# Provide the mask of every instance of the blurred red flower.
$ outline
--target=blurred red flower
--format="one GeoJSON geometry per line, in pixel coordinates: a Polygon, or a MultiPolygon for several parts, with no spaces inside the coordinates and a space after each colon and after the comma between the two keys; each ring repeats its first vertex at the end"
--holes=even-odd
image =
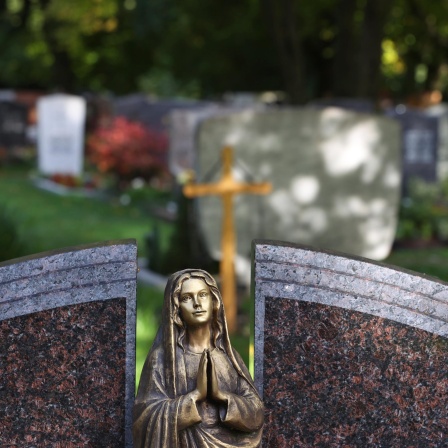
{"type": "Polygon", "coordinates": [[[87,153],[89,161],[102,173],[114,173],[124,180],[139,176],[148,179],[163,173],[167,170],[167,158],[168,140],[166,134],[145,128],[142,124],[130,121],[122,117],[117,117],[112,122],[110,126],[98,128],[87,140],[87,153]]]}

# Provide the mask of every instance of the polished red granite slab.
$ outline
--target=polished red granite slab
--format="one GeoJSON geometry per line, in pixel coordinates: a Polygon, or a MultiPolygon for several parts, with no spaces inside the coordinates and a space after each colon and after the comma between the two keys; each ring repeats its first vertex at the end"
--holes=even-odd
{"type": "Polygon", "coordinates": [[[5,447],[122,447],[125,443],[125,407],[126,329],[126,299],[117,298],[105,301],[97,301],[61,307],[8,319],[0,322],[0,446],[5,447]]]}
{"type": "Polygon", "coordinates": [[[268,298],[265,307],[264,336],[263,387],[266,416],[263,447],[358,447],[363,446],[386,447],[446,447],[448,438],[448,367],[447,359],[448,339],[389,319],[333,306],[282,298],[268,298]]]}

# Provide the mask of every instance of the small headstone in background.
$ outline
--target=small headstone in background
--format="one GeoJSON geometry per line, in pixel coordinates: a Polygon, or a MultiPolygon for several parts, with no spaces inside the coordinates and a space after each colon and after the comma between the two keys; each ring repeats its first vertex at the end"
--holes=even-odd
{"type": "Polygon", "coordinates": [[[125,240],[44,253],[0,264],[0,446],[83,446],[132,447],[132,410],[135,387],[135,326],[137,251],[135,241],[125,240]]]}
{"type": "Polygon", "coordinates": [[[388,112],[388,115],[396,119],[401,123],[402,129],[402,162],[403,178],[402,187],[403,195],[407,196],[409,192],[409,183],[412,178],[418,178],[428,182],[435,182],[437,178],[438,119],[418,110],[410,110],[401,105],[388,112]]]}
{"type": "Polygon", "coordinates": [[[233,114],[238,112],[264,109],[264,105],[258,104],[251,107],[224,106],[216,104],[194,109],[178,109],[171,112],[169,116],[170,129],[169,134],[170,145],[169,154],[169,161],[170,171],[175,175],[180,175],[186,171],[192,170],[196,170],[198,166],[198,145],[197,136],[201,124],[207,120],[233,114]]]}
{"type": "Polygon", "coordinates": [[[170,113],[169,118],[169,164],[170,172],[177,176],[184,172],[195,169],[196,155],[196,134],[197,128],[200,122],[211,115],[217,108],[217,106],[211,106],[195,110],[175,110],[170,113]]]}
{"type": "Polygon", "coordinates": [[[39,98],[37,107],[38,119],[38,167],[40,172],[47,175],[58,174],[80,176],[83,170],[84,152],[84,143],[86,112],[86,101],[80,97],[62,94],[57,94],[39,98]]]}
{"type": "Polygon", "coordinates": [[[442,103],[425,109],[424,113],[428,116],[437,118],[438,122],[438,136],[437,159],[437,180],[442,181],[448,178],[448,103],[442,103]]]}
{"type": "Polygon", "coordinates": [[[86,100],[86,132],[89,133],[94,132],[96,129],[109,126],[113,120],[113,104],[111,99],[107,95],[93,94],[89,94],[84,96],[86,100]]]}
{"type": "Polygon", "coordinates": [[[151,129],[160,132],[167,132],[169,127],[169,115],[172,111],[180,109],[192,109],[201,108],[211,104],[208,102],[180,100],[173,99],[167,100],[156,100],[147,95],[141,94],[133,94],[126,96],[117,98],[113,100],[113,108],[115,116],[122,116],[131,121],[138,122],[151,129]]]}
{"type": "Polygon", "coordinates": [[[359,259],[354,259],[284,243],[256,241],[254,245],[253,266],[253,288],[255,295],[255,382],[263,396],[266,412],[262,446],[290,447],[305,446],[396,446],[443,447],[447,442],[448,372],[448,284],[359,259]]]}
{"type": "Polygon", "coordinates": [[[28,116],[27,107],[21,104],[11,101],[0,101],[0,147],[9,149],[18,146],[26,145],[26,135],[28,123],[28,116]]]}
{"type": "Polygon", "coordinates": [[[16,94],[14,90],[6,89],[0,89],[0,101],[8,101],[12,102],[16,100],[16,94]]]}

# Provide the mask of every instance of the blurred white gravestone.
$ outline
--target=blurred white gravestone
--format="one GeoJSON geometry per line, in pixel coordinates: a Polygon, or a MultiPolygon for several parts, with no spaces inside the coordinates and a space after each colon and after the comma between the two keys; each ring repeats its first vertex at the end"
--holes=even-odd
{"type": "Polygon", "coordinates": [[[38,163],[39,171],[44,174],[67,174],[77,176],[82,174],[84,155],[84,130],[86,114],[86,103],[84,99],[76,96],[61,94],[57,94],[41,98],[38,102],[38,163]]]}
{"type": "Polygon", "coordinates": [[[191,109],[179,109],[171,112],[169,118],[170,128],[169,132],[170,136],[169,165],[171,173],[178,176],[187,171],[192,170],[197,168],[197,137],[201,124],[210,119],[222,117],[246,111],[263,110],[266,108],[261,104],[257,104],[250,106],[243,107],[214,104],[209,105],[201,108],[191,109]]]}
{"type": "Polygon", "coordinates": [[[169,166],[172,174],[179,175],[186,171],[193,169],[195,164],[196,134],[197,129],[201,121],[213,115],[217,111],[217,106],[211,106],[196,110],[175,110],[171,112],[169,117],[170,131],[170,137],[169,166]]]}
{"type": "MultiPolygon", "coordinates": [[[[286,240],[380,260],[388,256],[395,234],[400,196],[400,126],[393,119],[373,114],[363,114],[336,108],[318,110],[309,108],[281,108],[263,111],[248,111],[217,117],[203,121],[197,135],[199,180],[213,166],[223,145],[233,146],[235,155],[235,178],[247,180],[247,171],[255,181],[270,181],[274,189],[270,195],[257,198],[241,196],[235,199],[234,208],[239,262],[243,263],[242,257],[249,258],[251,241],[255,238],[286,240]]],[[[220,241],[221,205],[218,198],[205,197],[198,200],[199,221],[209,248],[213,254],[219,257],[220,241]]]]}

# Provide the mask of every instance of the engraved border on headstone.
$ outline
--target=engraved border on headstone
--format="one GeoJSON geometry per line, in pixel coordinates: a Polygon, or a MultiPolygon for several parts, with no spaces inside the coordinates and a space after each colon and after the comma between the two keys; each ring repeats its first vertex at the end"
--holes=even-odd
{"type": "Polygon", "coordinates": [[[436,335],[448,337],[448,284],[407,271],[353,257],[349,258],[326,251],[320,251],[304,246],[289,243],[257,240],[253,242],[252,286],[255,297],[255,330],[254,334],[255,372],[255,384],[262,394],[263,378],[265,301],[280,298],[298,300],[343,308],[384,318],[427,331],[436,335]]]}
{"type": "Polygon", "coordinates": [[[121,298],[126,298],[126,319],[125,430],[126,446],[132,447],[132,408],[135,391],[135,331],[136,309],[137,248],[135,240],[117,240],[41,253],[31,256],[0,263],[0,321],[37,312],[70,305],[121,298]]]}

